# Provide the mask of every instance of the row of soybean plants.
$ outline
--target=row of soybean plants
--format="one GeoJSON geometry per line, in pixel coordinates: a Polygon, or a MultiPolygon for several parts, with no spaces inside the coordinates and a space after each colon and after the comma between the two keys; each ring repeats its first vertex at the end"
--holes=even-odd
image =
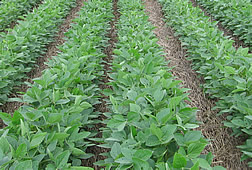
{"type": "MultiPolygon", "coordinates": [[[[223,36],[223,32],[219,31],[216,26],[217,22],[209,22],[209,17],[205,16],[198,7],[194,8],[188,0],[160,0],[165,14],[167,23],[175,29],[177,35],[179,35],[182,44],[187,50],[189,57],[189,59],[193,61],[194,69],[205,78],[205,84],[203,85],[206,93],[215,98],[219,99],[217,103],[216,109],[220,109],[220,114],[225,113],[229,113],[227,120],[224,124],[228,127],[232,128],[234,133],[233,134],[237,136],[244,134],[249,137],[243,146],[239,146],[244,154],[242,159],[252,157],[252,55],[248,53],[248,48],[244,48],[240,47],[237,51],[232,45],[233,41],[223,36]]],[[[249,166],[252,166],[252,162],[250,162],[249,166]]]]}
{"type": "Polygon", "coordinates": [[[30,9],[40,2],[40,0],[2,0],[0,4],[0,32],[10,26],[11,23],[16,21],[19,17],[21,19],[23,15],[27,13],[30,9]]]}
{"type": "Polygon", "coordinates": [[[217,0],[219,1],[211,0],[196,0],[199,4],[203,6],[213,17],[222,22],[223,25],[234,32],[234,36],[235,35],[239,36],[240,40],[244,40],[245,44],[249,46],[251,46],[250,47],[252,51],[252,5],[251,0],[217,0]]]}
{"type": "MultiPolygon", "coordinates": [[[[0,113],[1,117],[8,126],[0,131],[0,169],[18,170],[25,169],[45,169],[49,170],[62,169],[92,169],[90,168],[80,167],[82,160],[90,157],[93,155],[85,153],[86,148],[93,145],[84,139],[93,136],[97,134],[85,131],[85,127],[90,127],[95,123],[93,119],[99,116],[99,113],[95,111],[93,106],[99,102],[98,81],[103,73],[101,63],[104,56],[102,49],[104,45],[108,44],[108,39],[104,36],[109,28],[108,22],[113,17],[111,9],[112,7],[110,0],[96,0],[87,2],[79,13],[79,17],[74,20],[75,23],[66,34],[67,40],[65,44],[60,47],[61,53],[57,56],[53,57],[48,63],[49,68],[44,71],[42,77],[35,79],[33,84],[24,95],[21,102],[26,103],[11,116],[6,113],[0,113]]],[[[58,4],[58,9],[66,1],[65,0],[58,4]]]]}
{"type": "Polygon", "coordinates": [[[28,13],[24,21],[20,21],[14,28],[9,30],[9,33],[0,33],[0,99],[0,105],[4,103],[8,100],[8,94],[10,94],[14,86],[18,86],[22,83],[22,79],[26,77],[26,73],[30,71],[34,66],[37,58],[41,57],[45,53],[46,47],[52,40],[58,29],[59,24],[62,23],[63,19],[71,8],[76,5],[75,0],[45,0],[39,7],[35,9],[30,13],[28,13]]]}
{"type": "Polygon", "coordinates": [[[211,169],[224,169],[220,167],[211,168],[210,165],[213,157],[211,153],[204,155],[200,154],[208,143],[206,139],[202,136],[201,132],[192,130],[198,126],[195,116],[197,109],[189,107],[185,102],[188,98],[185,90],[179,86],[180,81],[175,80],[171,73],[163,56],[164,52],[157,44],[157,39],[154,35],[153,30],[153,26],[148,22],[148,18],[144,11],[144,7],[141,0],[119,0],[118,5],[121,16],[117,25],[118,33],[118,40],[114,54],[110,76],[111,80],[108,84],[112,87],[103,91],[109,97],[108,104],[111,112],[104,115],[108,118],[102,122],[107,125],[103,130],[103,144],[99,145],[100,147],[109,148],[110,152],[102,154],[108,158],[95,164],[107,167],[104,169],[133,169],[138,170],[142,169],[146,170],[155,169],[163,170],[170,169],[190,169],[195,170],[200,168],[211,169]]]}

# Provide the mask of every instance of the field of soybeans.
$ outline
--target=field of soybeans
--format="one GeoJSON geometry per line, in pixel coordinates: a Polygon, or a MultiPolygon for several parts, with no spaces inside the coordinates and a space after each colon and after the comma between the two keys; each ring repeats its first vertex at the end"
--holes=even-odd
{"type": "Polygon", "coordinates": [[[249,170],[252,166],[252,0],[247,0],[0,0],[0,170],[226,170],[249,170]]]}

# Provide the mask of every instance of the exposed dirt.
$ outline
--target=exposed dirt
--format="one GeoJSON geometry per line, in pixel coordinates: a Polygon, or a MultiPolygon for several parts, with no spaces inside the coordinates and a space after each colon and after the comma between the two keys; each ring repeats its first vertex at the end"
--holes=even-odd
{"type": "MultiPolygon", "coordinates": [[[[89,141],[94,144],[96,145],[92,146],[91,146],[87,148],[85,152],[93,154],[95,156],[93,156],[88,159],[83,159],[82,162],[82,166],[95,168],[93,169],[98,170],[102,169],[103,168],[96,165],[94,165],[95,162],[106,159],[106,157],[99,154],[103,153],[108,152],[108,149],[103,148],[96,146],[100,144],[100,143],[92,141],[89,141]]],[[[94,127],[90,128],[86,128],[85,130],[91,132],[98,133],[93,137],[96,138],[102,138],[102,133],[100,129],[105,127],[105,124],[99,123],[100,124],[95,124],[94,127]]],[[[106,107],[106,103],[104,100],[105,97],[100,99],[100,104],[95,105],[95,111],[101,112],[102,113],[109,112],[108,108],[106,107]]],[[[102,121],[103,120],[107,118],[104,116],[99,116],[98,120],[102,121]]]]}
{"type": "MultiPolygon", "coordinates": [[[[24,82],[28,82],[33,83],[32,79],[39,77],[42,75],[43,70],[47,68],[47,65],[44,63],[53,56],[56,56],[60,50],[56,47],[60,45],[61,45],[65,42],[64,37],[64,33],[67,32],[70,27],[70,25],[73,21],[72,20],[79,15],[76,13],[79,11],[84,4],[84,0],[77,0],[76,3],[77,5],[71,9],[69,13],[66,17],[62,24],[59,27],[59,31],[55,37],[53,42],[48,45],[47,47],[46,54],[42,56],[38,59],[36,63],[37,67],[36,67],[28,73],[26,74],[29,78],[24,80],[24,82]]],[[[23,105],[23,103],[17,102],[7,102],[7,103],[0,107],[0,109],[4,112],[9,113],[11,114],[21,106],[23,105]]],[[[15,92],[10,95],[9,98],[17,97],[21,97],[20,96],[17,92],[25,92],[29,88],[26,84],[16,88],[15,92]]],[[[3,128],[4,124],[3,125],[2,120],[0,120],[0,128],[3,128]]]]}
{"type": "Polygon", "coordinates": [[[213,161],[213,166],[220,165],[225,167],[228,169],[235,169],[233,170],[243,169],[244,170],[248,168],[245,162],[240,162],[241,153],[239,151],[235,146],[242,144],[242,140],[239,138],[235,138],[230,135],[231,130],[223,127],[224,116],[216,116],[217,112],[210,109],[214,106],[215,101],[211,100],[205,95],[200,87],[204,82],[195,71],[192,70],[190,61],[186,60],[186,51],[182,49],[181,44],[178,38],[174,34],[172,28],[167,27],[164,21],[164,17],[161,6],[156,0],[144,0],[145,4],[146,12],[149,16],[149,20],[156,28],[154,32],[159,40],[158,43],[164,50],[167,53],[165,57],[170,61],[169,66],[171,67],[176,66],[172,71],[173,75],[177,77],[178,79],[183,81],[183,87],[191,89],[189,92],[190,94],[189,96],[192,102],[187,102],[193,107],[197,107],[199,110],[197,114],[198,120],[203,122],[199,129],[203,134],[206,138],[211,139],[210,143],[204,152],[212,152],[215,157],[213,161]]]}
{"type": "Polygon", "coordinates": [[[210,17],[210,21],[212,22],[213,21],[218,21],[217,27],[218,25],[219,30],[223,31],[225,36],[229,36],[230,38],[230,39],[234,40],[233,47],[235,47],[237,49],[240,47],[249,47],[243,43],[245,42],[241,40],[239,40],[239,36],[234,35],[233,31],[231,31],[231,30],[224,27],[221,22],[215,19],[214,18],[211,14],[206,11],[204,7],[200,5],[194,0],[190,0],[192,3],[194,7],[199,7],[206,16],[210,17]]]}
{"type": "MultiPolygon", "coordinates": [[[[110,23],[110,29],[108,32],[107,36],[109,39],[108,43],[110,44],[106,47],[105,47],[103,51],[106,56],[107,57],[103,58],[104,62],[103,63],[104,67],[103,72],[104,70],[104,74],[102,78],[102,84],[99,85],[99,88],[103,90],[105,89],[112,88],[109,86],[105,84],[108,83],[110,78],[109,77],[108,73],[109,73],[111,69],[111,65],[110,64],[113,59],[113,56],[112,58],[114,48],[117,41],[117,33],[116,24],[117,24],[120,17],[120,12],[119,14],[117,4],[118,0],[113,0],[113,13],[114,17],[112,21],[110,23]]],[[[103,160],[107,158],[99,154],[104,153],[110,151],[107,149],[101,148],[95,145],[87,148],[86,152],[94,154],[94,156],[86,160],[83,160],[83,166],[86,166],[94,168],[95,170],[99,170],[103,168],[93,164],[94,163],[100,160],[103,160]]],[[[109,112],[108,108],[106,106],[106,102],[105,100],[109,97],[102,95],[103,96],[100,100],[101,102],[102,103],[95,106],[96,110],[102,113],[109,112]]],[[[106,127],[105,126],[105,125],[101,123],[97,125],[92,129],[98,132],[100,132],[94,137],[98,138],[102,138],[102,134],[100,128],[106,127]]],[[[98,119],[103,120],[107,118],[104,116],[100,116],[98,119]]],[[[98,143],[93,142],[97,145],[98,143]]]]}

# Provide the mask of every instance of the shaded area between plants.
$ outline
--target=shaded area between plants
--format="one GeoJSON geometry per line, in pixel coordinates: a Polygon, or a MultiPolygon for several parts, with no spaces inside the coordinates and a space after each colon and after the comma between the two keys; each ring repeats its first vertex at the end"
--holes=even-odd
{"type": "MultiPolygon", "coordinates": [[[[104,73],[102,79],[102,81],[99,87],[102,90],[108,89],[112,88],[108,85],[105,84],[109,82],[109,77],[108,73],[110,72],[111,68],[111,62],[113,58],[113,56],[112,58],[114,48],[117,41],[117,33],[116,24],[117,24],[120,17],[120,13],[118,11],[118,5],[117,7],[118,0],[113,0],[113,13],[114,17],[112,21],[110,23],[110,30],[108,31],[107,38],[109,38],[109,45],[103,49],[105,50],[103,51],[106,56],[107,57],[103,58],[104,62],[102,64],[104,65],[103,69],[104,73]]],[[[96,145],[100,144],[98,142],[94,142],[95,145],[87,148],[86,152],[94,154],[94,156],[88,159],[83,161],[82,165],[94,168],[95,170],[99,170],[103,168],[96,165],[94,165],[94,163],[100,160],[104,160],[106,157],[99,154],[104,153],[109,151],[96,145]]],[[[108,97],[102,94],[102,96],[100,100],[100,104],[95,105],[96,112],[97,111],[102,113],[109,112],[109,109],[107,108],[107,104],[106,100],[108,97]]],[[[96,136],[94,137],[98,138],[102,138],[102,133],[100,129],[101,128],[105,127],[105,125],[101,123],[98,123],[94,128],[90,129],[87,130],[96,131],[98,132],[96,136]]],[[[103,120],[107,118],[103,115],[98,117],[99,120],[103,120]]]]}
{"type": "Polygon", "coordinates": [[[146,11],[150,18],[149,17],[150,22],[157,28],[153,31],[159,39],[158,44],[162,46],[167,54],[166,57],[170,62],[169,66],[174,67],[172,71],[173,75],[177,77],[178,79],[183,81],[182,83],[185,88],[191,88],[189,96],[191,100],[189,103],[191,106],[199,108],[198,114],[198,119],[204,123],[200,126],[199,130],[201,130],[205,137],[211,140],[209,145],[205,151],[207,152],[209,151],[213,153],[215,157],[213,163],[214,166],[219,165],[223,166],[229,169],[247,169],[247,166],[245,162],[240,162],[240,158],[241,154],[235,146],[242,144],[242,139],[236,138],[229,135],[232,132],[227,128],[223,128],[223,124],[222,121],[225,120],[224,116],[220,117],[216,116],[217,111],[212,111],[211,109],[214,105],[215,101],[208,99],[205,95],[200,87],[200,84],[204,83],[203,79],[198,76],[196,72],[191,69],[191,65],[190,61],[186,60],[186,51],[181,48],[180,42],[174,34],[172,28],[167,27],[164,21],[163,22],[164,17],[162,13],[162,9],[160,5],[157,1],[153,0],[145,0],[146,11]]]}

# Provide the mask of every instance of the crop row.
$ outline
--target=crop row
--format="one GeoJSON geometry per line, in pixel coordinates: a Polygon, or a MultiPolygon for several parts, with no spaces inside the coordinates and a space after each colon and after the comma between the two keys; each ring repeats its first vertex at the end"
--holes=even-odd
{"type": "Polygon", "coordinates": [[[2,0],[0,6],[0,30],[3,30],[10,26],[11,23],[15,21],[20,17],[22,18],[22,15],[26,13],[40,1],[41,0],[2,0]]]}
{"type": "Polygon", "coordinates": [[[200,155],[207,143],[200,131],[191,130],[197,127],[196,114],[197,109],[189,107],[184,101],[189,99],[185,93],[186,89],[180,87],[180,81],[174,79],[163,56],[164,52],[157,44],[157,39],[152,31],[155,28],[148,22],[148,18],[144,11],[144,7],[141,0],[121,0],[117,3],[121,14],[117,27],[118,33],[118,41],[114,52],[114,58],[112,64],[112,70],[109,75],[111,80],[108,84],[113,88],[104,90],[104,94],[109,96],[109,102],[110,113],[105,113],[107,119],[102,122],[108,126],[103,129],[103,135],[104,143],[98,146],[111,149],[109,153],[103,153],[108,158],[95,164],[102,166],[106,166],[106,169],[172,169],[176,168],[183,169],[199,169],[199,167],[209,169],[224,169],[220,167],[211,168],[212,154],[200,155]]]}
{"type": "Polygon", "coordinates": [[[58,25],[63,21],[64,16],[66,16],[69,10],[76,4],[75,1],[77,0],[45,0],[38,8],[34,9],[32,13],[28,13],[25,20],[20,22],[20,23],[6,34],[4,33],[0,34],[0,100],[0,105],[8,100],[7,96],[11,91],[13,87],[20,85],[23,78],[26,77],[26,73],[30,71],[34,66],[37,58],[42,56],[45,53],[46,47],[52,40],[58,29],[58,25]]]}
{"type": "Polygon", "coordinates": [[[242,159],[252,157],[252,96],[252,55],[248,53],[248,48],[244,48],[240,47],[237,51],[232,45],[233,41],[223,36],[223,32],[219,31],[216,26],[217,22],[209,22],[209,17],[205,16],[204,15],[199,8],[195,8],[188,1],[180,0],[160,0],[167,19],[167,23],[174,28],[179,36],[183,46],[188,50],[189,59],[193,61],[194,68],[205,78],[205,84],[203,85],[206,93],[210,94],[211,96],[219,99],[216,108],[220,110],[220,114],[225,113],[229,113],[225,125],[233,129],[234,135],[238,136],[245,133],[248,137],[245,145],[239,146],[244,154],[242,159]]]}
{"type": "Polygon", "coordinates": [[[224,26],[233,31],[235,35],[239,36],[240,40],[244,40],[245,44],[247,44],[251,49],[252,47],[252,7],[251,0],[217,0],[219,1],[211,0],[196,0],[199,4],[203,6],[213,17],[220,21],[224,26]]]}
{"type": "MultiPolygon", "coordinates": [[[[8,126],[0,131],[0,168],[13,170],[30,169],[45,169],[49,170],[62,169],[93,169],[91,168],[80,167],[82,160],[90,157],[93,155],[85,153],[86,147],[94,145],[83,139],[94,136],[96,134],[84,130],[85,127],[92,126],[96,121],[92,119],[99,117],[99,112],[95,111],[93,106],[99,102],[99,90],[98,85],[100,77],[103,73],[101,63],[104,56],[102,49],[104,45],[108,44],[108,39],[104,36],[109,28],[108,22],[112,19],[112,5],[110,0],[96,0],[87,2],[79,13],[79,17],[74,20],[75,23],[66,34],[67,40],[65,44],[60,47],[61,53],[57,56],[53,57],[48,63],[49,68],[44,71],[41,78],[34,79],[34,83],[31,87],[24,95],[22,101],[25,105],[15,112],[12,117],[6,113],[0,113],[1,117],[8,126]]],[[[65,1],[57,4],[59,9],[65,1]]]]}

